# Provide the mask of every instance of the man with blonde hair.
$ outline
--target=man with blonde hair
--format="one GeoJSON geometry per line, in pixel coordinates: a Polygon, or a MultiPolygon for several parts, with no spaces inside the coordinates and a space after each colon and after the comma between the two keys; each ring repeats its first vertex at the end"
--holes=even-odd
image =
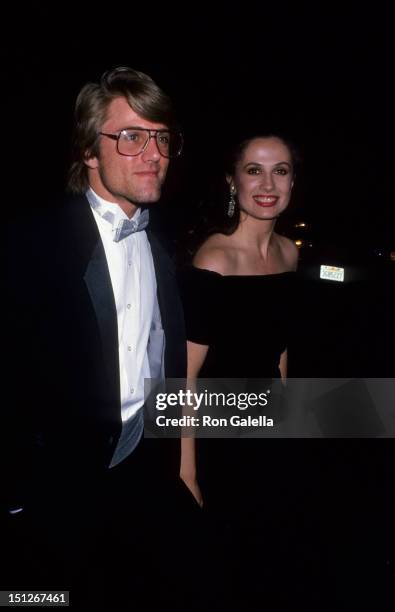
{"type": "MultiPolygon", "coordinates": [[[[114,525],[113,537],[132,530],[136,542],[142,533],[138,522],[153,516],[160,498],[164,506],[169,473],[177,481],[177,457],[157,441],[143,440],[144,378],[185,377],[186,359],[182,310],[170,258],[148,228],[150,206],[159,200],[170,160],[180,155],[183,142],[169,98],[148,75],[126,67],[119,67],[105,73],[98,82],[83,86],[76,101],[73,134],[73,156],[69,176],[70,194],[63,205],[21,224],[19,236],[11,235],[11,288],[12,302],[11,327],[13,335],[12,377],[19,390],[11,411],[14,436],[12,447],[18,466],[12,473],[13,499],[9,510],[15,522],[27,515],[34,541],[41,539],[39,562],[34,564],[44,580],[36,588],[49,585],[48,579],[63,585],[60,565],[66,582],[87,562],[92,541],[104,516],[114,525]],[[21,347],[26,367],[21,369],[21,347]]],[[[56,151],[56,134],[51,133],[48,146],[56,151]]],[[[121,553],[119,542],[114,550],[116,556],[121,553]]]]}

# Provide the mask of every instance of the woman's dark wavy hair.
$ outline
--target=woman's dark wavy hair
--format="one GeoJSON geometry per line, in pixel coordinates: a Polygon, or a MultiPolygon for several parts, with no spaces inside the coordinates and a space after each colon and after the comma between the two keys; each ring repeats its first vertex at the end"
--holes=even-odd
{"type": "Polygon", "coordinates": [[[189,243],[187,248],[190,258],[194,255],[203,242],[210,236],[217,233],[221,233],[225,235],[232,235],[238,227],[240,222],[240,209],[236,198],[235,214],[230,218],[227,214],[230,192],[229,186],[225,176],[234,176],[236,166],[246,148],[250,142],[258,138],[278,138],[284,143],[290,152],[294,176],[298,173],[301,162],[301,155],[299,149],[284,131],[270,129],[272,130],[251,130],[240,135],[237,139],[227,143],[222,158],[222,174],[211,179],[208,187],[209,195],[198,203],[195,214],[195,222],[188,232],[189,243]]]}

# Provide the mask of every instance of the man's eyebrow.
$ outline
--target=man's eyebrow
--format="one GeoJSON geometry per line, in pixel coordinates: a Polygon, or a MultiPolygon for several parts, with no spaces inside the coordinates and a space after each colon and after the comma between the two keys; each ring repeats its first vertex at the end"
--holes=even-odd
{"type": "Polygon", "coordinates": [[[149,131],[161,132],[166,131],[172,131],[171,129],[166,127],[158,128],[147,128],[142,126],[138,126],[134,125],[136,126],[127,126],[119,129],[119,131],[128,130],[133,130],[133,129],[149,131]]]}

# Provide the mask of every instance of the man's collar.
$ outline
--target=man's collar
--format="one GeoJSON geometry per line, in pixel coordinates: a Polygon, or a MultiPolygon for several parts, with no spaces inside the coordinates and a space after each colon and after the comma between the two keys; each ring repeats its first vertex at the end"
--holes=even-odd
{"type": "MultiPolygon", "coordinates": [[[[113,228],[116,228],[121,220],[126,219],[130,219],[117,203],[108,201],[99,196],[90,186],[86,193],[86,196],[92,209],[102,218],[109,223],[110,223],[113,228]]],[[[137,208],[132,218],[133,220],[137,222],[141,214],[140,208],[137,208]]]]}

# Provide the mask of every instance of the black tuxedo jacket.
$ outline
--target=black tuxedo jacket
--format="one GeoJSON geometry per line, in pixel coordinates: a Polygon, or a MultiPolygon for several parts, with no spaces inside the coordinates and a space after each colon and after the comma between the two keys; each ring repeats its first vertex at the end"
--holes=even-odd
{"type": "MultiPolygon", "coordinates": [[[[20,482],[20,474],[26,474],[27,465],[40,463],[40,470],[49,465],[68,474],[104,469],[109,464],[121,431],[121,423],[117,315],[105,253],[96,224],[85,196],[69,197],[61,206],[38,216],[31,222],[18,223],[10,232],[9,282],[11,310],[7,326],[9,333],[9,371],[10,398],[6,411],[11,427],[11,457],[13,482],[20,482]]],[[[172,262],[155,237],[147,231],[156,272],[158,299],[165,336],[165,377],[186,377],[186,347],[183,316],[172,262]]]]}

